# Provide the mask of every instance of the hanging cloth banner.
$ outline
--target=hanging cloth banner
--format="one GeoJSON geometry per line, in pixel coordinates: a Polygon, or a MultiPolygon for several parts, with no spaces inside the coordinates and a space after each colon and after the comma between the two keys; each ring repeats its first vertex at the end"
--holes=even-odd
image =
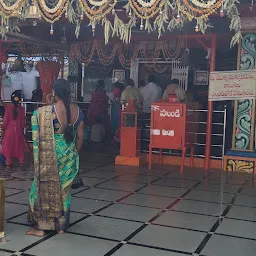
{"type": "Polygon", "coordinates": [[[40,77],[40,81],[41,87],[43,94],[43,101],[45,104],[46,100],[46,96],[52,92],[52,88],[53,84],[57,79],[60,71],[60,63],[53,61],[40,61],[37,63],[37,67],[40,77]]]}
{"type": "Polygon", "coordinates": [[[238,100],[247,99],[256,99],[256,70],[252,70],[248,71],[245,71],[240,71],[218,72],[211,72],[210,75],[209,87],[208,100],[211,101],[238,100]]]}

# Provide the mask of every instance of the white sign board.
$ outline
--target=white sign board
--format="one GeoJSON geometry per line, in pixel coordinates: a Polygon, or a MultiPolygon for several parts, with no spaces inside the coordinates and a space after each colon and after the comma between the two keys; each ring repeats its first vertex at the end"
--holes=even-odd
{"type": "Polygon", "coordinates": [[[211,101],[235,100],[242,99],[254,99],[256,96],[256,70],[248,70],[244,71],[240,71],[218,72],[210,72],[208,100],[211,101]]]}

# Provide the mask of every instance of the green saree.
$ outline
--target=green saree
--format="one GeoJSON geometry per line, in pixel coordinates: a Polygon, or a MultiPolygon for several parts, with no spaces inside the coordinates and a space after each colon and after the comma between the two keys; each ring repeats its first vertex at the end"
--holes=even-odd
{"type": "Polygon", "coordinates": [[[70,213],[71,196],[70,191],[72,183],[78,172],[79,166],[79,158],[75,144],[75,135],[73,141],[69,145],[65,140],[63,134],[54,134],[53,117],[53,109],[51,105],[37,109],[33,114],[32,119],[32,130],[33,142],[34,160],[35,176],[32,185],[29,198],[30,204],[28,216],[28,220],[36,229],[45,230],[54,230],[58,231],[68,229],[70,213]]]}

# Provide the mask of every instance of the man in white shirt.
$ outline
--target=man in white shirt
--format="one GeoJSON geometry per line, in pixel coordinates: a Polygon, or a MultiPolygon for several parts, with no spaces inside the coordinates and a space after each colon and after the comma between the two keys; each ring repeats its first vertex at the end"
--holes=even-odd
{"type": "Polygon", "coordinates": [[[149,83],[141,89],[141,92],[143,100],[143,113],[150,113],[151,111],[151,104],[156,101],[160,100],[162,96],[162,88],[155,83],[155,78],[153,75],[149,75],[148,80],[149,83]]]}

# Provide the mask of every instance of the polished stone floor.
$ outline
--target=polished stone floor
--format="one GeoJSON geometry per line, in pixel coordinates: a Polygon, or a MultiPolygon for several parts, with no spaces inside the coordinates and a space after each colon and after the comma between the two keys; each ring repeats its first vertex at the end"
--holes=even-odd
{"type": "Polygon", "coordinates": [[[30,237],[25,235],[28,225],[26,218],[30,180],[7,179],[6,214],[6,233],[7,243],[0,244],[0,256],[14,255],[59,256],[81,255],[96,256],[183,256],[187,255],[222,256],[255,256],[256,248],[256,191],[253,177],[247,174],[226,174],[216,171],[205,172],[196,168],[190,169],[185,169],[184,174],[180,174],[177,166],[155,167],[152,171],[142,168],[114,166],[112,156],[94,154],[83,160],[80,172],[84,182],[85,187],[72,191],[73,196],[70,228],[62,236],[54,233],[48,234],[43,238],[30,237]]]}

